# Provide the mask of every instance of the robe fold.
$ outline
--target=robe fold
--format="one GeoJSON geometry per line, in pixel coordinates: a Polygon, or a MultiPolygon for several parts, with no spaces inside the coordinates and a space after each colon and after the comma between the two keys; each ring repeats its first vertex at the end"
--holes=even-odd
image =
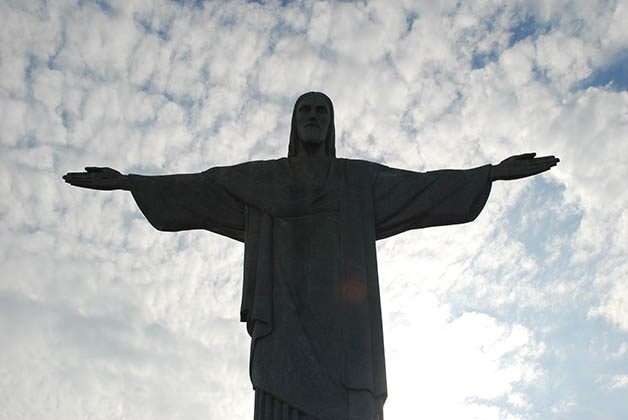
{"type": "Polygon", "coordinates": [[[320,420],[368,420],[382,418],[383,405],[387,395],[382,325],[375,241],[412,229],[473,221],[483,208],[490,191],[490,165],[468,170],[444,170],[421,173],[391,168],[367,161],[340,159],[317,159],[309,161],[284,158],[278,160],[250,162],[228,167],[218,167],[196,174],[157,176],[130,175],[133,196],[141,210],[155,228],[166,231],[205,229],[244,242],[244,275],[241,316],[251,337],[250,374],[254,388],[298,411],[320,420]],[[296,170],[298,165],[324,168],[325,176],[311,179],[296,170]]]}

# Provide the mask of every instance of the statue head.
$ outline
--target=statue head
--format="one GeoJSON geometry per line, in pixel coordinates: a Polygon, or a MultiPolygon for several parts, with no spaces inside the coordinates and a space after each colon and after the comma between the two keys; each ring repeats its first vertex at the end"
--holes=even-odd
{"type": "Polygon", "coordinates": [[[299,155],[299,151],[308,146],[315,146],[319,144],[323,147],[324,152],[327,157],[335,157],[335,137],[334,114],[332,103],[328,96],[320,92],[307,92],[299,97],[295,104],[292,116],[290,139],[288,157],[293,157],[299,155]]]}

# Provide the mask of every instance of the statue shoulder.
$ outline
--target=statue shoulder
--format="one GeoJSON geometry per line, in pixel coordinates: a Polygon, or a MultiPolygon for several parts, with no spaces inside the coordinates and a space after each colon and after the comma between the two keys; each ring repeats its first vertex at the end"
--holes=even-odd
{"type": "Polygon", "coordinates": [[[341,160],[345,162],[346,167],[350,170],[376,174],[380,169],[385,167],[384,165],[374,162],[365,160],[355,159],[346,159],[342,158],[341,160]]]}
{"type": "Polygon", "coordinates": [[[252,175],[256,173],[272,171],[280,168],[281,161],[287,159],[283,158],[281,159],[248,161],[232,165],[212,167],[203,172],[210,174],[238,174],[243,175],[248,174],[252,175]]]}
{"type": "Polygon", "coordinates": [[[357,159],[338,159],[346,169],[347,177],[354,182],[357,180],[371,182],[376,178],[377,174],[384,166],[375,162],[357,159]]]}

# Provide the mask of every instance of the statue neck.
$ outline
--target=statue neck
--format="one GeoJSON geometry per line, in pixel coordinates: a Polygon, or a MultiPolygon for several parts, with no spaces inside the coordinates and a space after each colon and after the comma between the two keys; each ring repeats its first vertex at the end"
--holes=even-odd
{"type": "Polygon", "coordinates": [[[318,159],[327,157],[325,151],[325,142],[313,143],[305,142],[301,141],[300,144],[299,157],[308,158],[316,158],[318,159]]]}

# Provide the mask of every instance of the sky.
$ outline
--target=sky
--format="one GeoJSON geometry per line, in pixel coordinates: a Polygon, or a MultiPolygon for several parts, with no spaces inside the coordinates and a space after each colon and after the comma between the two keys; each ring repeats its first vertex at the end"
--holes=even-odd
{"type": "Polygon", "coordinates": [[[99,192],[64,185],[61,175],[88,166],[110,166],[125,173],[156,174],[199,172],[211,167],[286,156],[292,105],[301,92],[325,91],[335,104],[337,155],[418,171],[476,167],[525,152],[559,156],[561,163],[546,174],[522,180],[495,183],[484,211],[473,223],[411,231],[377,242],[389,394],[385,407],[386,419],[625,419],[628,412],[628,54],[628,2],[621,0],[403,1],[399,0],[342,2],[311,1],[3,0],[0,4],[0,217],[0,419],[229,419],[252,419],[254,394],[248,377],[249,337],[239,319],[244,245],[207,231],[164,233],[151,228],[127,192],[99,192]]]}

